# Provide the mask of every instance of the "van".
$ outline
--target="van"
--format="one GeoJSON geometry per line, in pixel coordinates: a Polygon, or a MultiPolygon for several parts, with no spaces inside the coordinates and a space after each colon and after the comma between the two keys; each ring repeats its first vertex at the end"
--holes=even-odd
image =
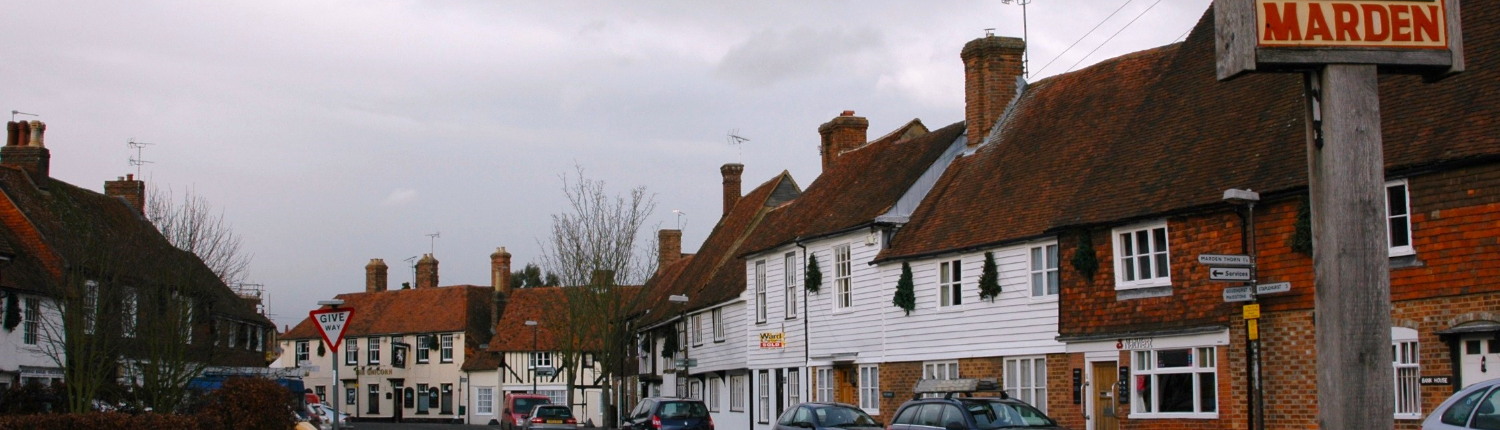
{"type": "Polygon", "coordinates": [[[550,398],[545,395],[525,393],[510,393],[505,396],[502,406],[501,430],[519,430],[529,417],[535,406],[550,404],[550,398]]]}

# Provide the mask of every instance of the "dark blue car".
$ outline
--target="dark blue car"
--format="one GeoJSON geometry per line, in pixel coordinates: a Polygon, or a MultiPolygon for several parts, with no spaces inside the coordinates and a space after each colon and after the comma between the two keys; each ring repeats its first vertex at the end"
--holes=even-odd
{"type": "Polygon", "coordinates": [[[642,399],[628,416],[624,417],[621,428],[627,430],[714,430],[714,423],[703,401],[660,397],[642,399]]]}
{"type": "Polygon", "coordinates": [[[847,430],[851,429],[870,430],[881,429],[882,425],[862,410],[854,406],[840,403],[832,403],[816,402],[814,403],[801,403],[785,411],[778,419],[774,430],[839,429],[847,430]]]}

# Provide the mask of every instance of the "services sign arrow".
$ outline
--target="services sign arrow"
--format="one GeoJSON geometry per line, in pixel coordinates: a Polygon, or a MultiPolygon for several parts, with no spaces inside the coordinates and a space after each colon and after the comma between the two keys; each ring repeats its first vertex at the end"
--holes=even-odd
{"type": "Polygon", "coordinates": [[[354,308],[337,308],[331,309],[316,310],[309,312],[309,316],[317,323],[326,345],[332,350],[337,350],[344,336],[348,323],[352,318],[354,308]]]}
{"type": "Polygon", "coordinates": [[[1248,268],[1224,267],[1210,267],[1209,279],[1213,281],[1249,281],[1251,277],[1251,270],[1248,268]]]}

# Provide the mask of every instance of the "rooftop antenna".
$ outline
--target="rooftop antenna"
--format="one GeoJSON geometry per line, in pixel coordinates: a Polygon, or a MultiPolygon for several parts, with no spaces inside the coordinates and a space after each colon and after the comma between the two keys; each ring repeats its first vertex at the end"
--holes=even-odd
{"type": "Polygon", "coordinates": [[[435,254],[435,240],[441,237],[440,232],[436,232],[431,234],[425,234],[425,236],[429,237],[430,241],[430,254],[435,254]]]}
{"type": "Polygon", "coordinates": [[[154,145],[153,143],[141,142],[136,141],[133,137],[127,140],[128,147],[135,150],[136,155],[129,157],[129,165],[136,167],[137,171],[136,176],[141,178],[141,166],[144,164],[149,164],[154,162],[143,159],[142,154],[145,146],[154,145]]]}
{"type": "Polygon", "coordinates": [[[410,270],[411,268],[412,279],[411,283],[407,285],[415,285],[416,269],[415,262],[419,256],[413,256],[403,260],[408,263],[410,270]]]}
{"type": "Polygon", "coordinates": [[[681,231],[681,224],[682,226],[681,220],[684,215],[687,215],[683,211],[676,209],[671,210],[676,216],[676,226],[677,230],[681,231]]]}
{"type": "Polygon", "coordinates": [[[21,115],[38,116],[40,115],[29,113],[23,112],[16,110],[12,110],[11,113],[11,121],[14,121],[16,115],[21,115]]]}
{"type": "MultiPolygon", "coordinates": [[[[1023,40],[1029,43],[1026,7],[1032,0],[1000,0],[1004,4],[1017,4],[1021,6],[1023,11],[1023,40]]],[[[1029,58],[1030,48],[1023,53],[1023,73],[1029,80],[1029,58]]],[[[993,29],[986,29],[986,37],[991,36],[993,29]]]]}
{"type": "Polygon", "coordinates": [[[737,148],[737,161],[742,161],[742,144],[751,140],[750,139],[740,136],[738,129],[731,129],[727,135],[727,143],[737,148]]]}

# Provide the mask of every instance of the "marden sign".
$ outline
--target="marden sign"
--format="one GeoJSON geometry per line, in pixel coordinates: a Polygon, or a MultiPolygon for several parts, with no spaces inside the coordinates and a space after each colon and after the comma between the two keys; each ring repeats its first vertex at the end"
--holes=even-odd
{"type": "Polygon", "coordinates": [[[1325,64],[1375,64],[1387,70],[1415,71],[1437,77],[1463,71],[1462,36],[1458,0],[1216,0],[1214,4],[1219,80],[1225,80],[1253,71],[1271,72],[1309,70],[1325,64]]]}

